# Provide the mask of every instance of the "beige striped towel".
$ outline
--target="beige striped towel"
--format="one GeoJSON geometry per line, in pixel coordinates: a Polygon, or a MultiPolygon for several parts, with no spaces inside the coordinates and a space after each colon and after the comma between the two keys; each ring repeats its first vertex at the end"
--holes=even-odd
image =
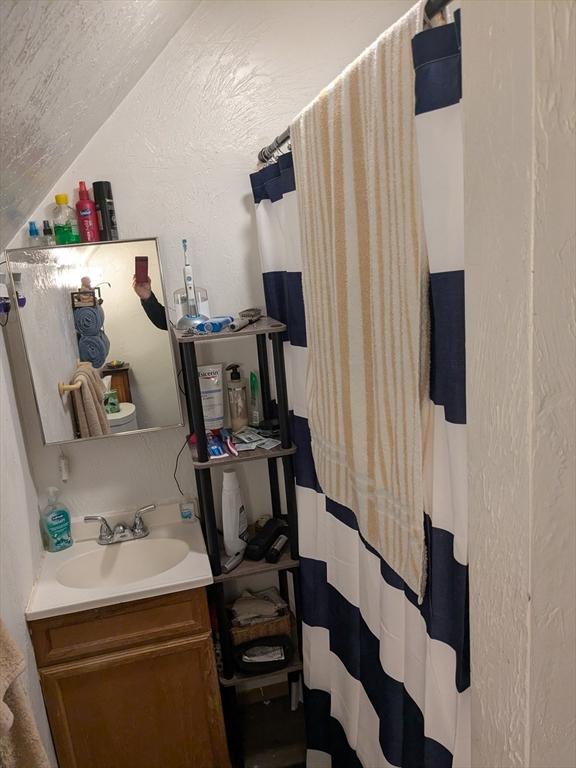
{"type": "Polygon", "coordinates": [[[317,474],[325,495],[355,511],[363,536],[420,597],[423,593],[425,576],[424,509],[422,468],[423,434],[430,407],[427,395],[428,360],[427,303],[428,274],[420,207],[414,117],[414,75],[411,54],[411,39],[423,26],[425,0],[421,1],[381,36],[295,119],[291,131],[300,215],[308,354],[308,415],[317,474]]]}
{"type": "Polygon", "coordinates": [[[99,374],[90,363],[80,362],[73,376],[72,383],[80,383],[82,387],[72,392],[75,412],[80,438],[105,435],[111,432],[103,402],[104,398],[104,386],[99,374]]]}

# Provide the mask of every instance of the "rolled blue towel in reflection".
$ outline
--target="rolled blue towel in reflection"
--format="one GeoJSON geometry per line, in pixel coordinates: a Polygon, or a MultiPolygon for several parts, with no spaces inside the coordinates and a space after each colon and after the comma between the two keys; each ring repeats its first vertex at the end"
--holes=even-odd
{"type": "Polygon", "coordinates": [[[77,332],[82,335],[95,336],[100,333],[102,327],[104,322],[104,312],[100,306],[94,307],[82,307],[74,310],[74,321],[77,332]]]}
{"type": "Polygon", "coordinates": [[[90,362],[96,368],[100,368],[104,364],[110,348],[110,343],[108,338],[103,331],[99,331],[98,335],[81,336],[78,341],[80,360],[83,362],[90,362]]]}

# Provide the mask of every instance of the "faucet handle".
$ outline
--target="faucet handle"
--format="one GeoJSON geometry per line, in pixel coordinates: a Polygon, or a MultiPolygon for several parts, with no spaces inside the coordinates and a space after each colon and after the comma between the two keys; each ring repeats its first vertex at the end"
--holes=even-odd
{"type": "Polygon", "coordinates": [[[87,515],[89,516],[84,516],[83,520],[87,523],[92,522],[99,522],[101,523],[99,535],[99,542],[108,543],[113,537],[113,532],[105,517],[100,515],[87,515]]]}
{"type": "Polygon", "coordinates": [[[156,509],[156,504],[151,504],[141,508],[136,511],[132,527],[132,531],[134,536],[144,536],[148,534],[148,529],[143,521],[142,516],[145,513],[156,509]]]}

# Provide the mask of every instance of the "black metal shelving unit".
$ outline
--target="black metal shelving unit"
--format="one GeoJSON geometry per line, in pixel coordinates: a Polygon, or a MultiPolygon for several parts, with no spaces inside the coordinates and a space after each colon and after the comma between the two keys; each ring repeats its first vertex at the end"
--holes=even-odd
{"type": "Polygon", "coordinates": [[[292,443],[283,347],[284,324],[267,317],[237,332],[226,331],[211,335],[193,335],[188,332],[173,330],[180,349],[188,418],[190,429],[196,436],[196,444],[192,449],[192,454],[203,530],[215,583],[209,589],[217,614],[222,657],[221,691],[232,762],[237,766],[243,766],[242,739],[237,727],[235,686],[252,678],[263,686],[267,675],[249,676],[235,672],[229,622],[226,609],[223,583],[228,580],[247,577],[266,572],[277,572],[282,596],[288,601],[287,572],[292,573],[296,624],[294,636],[296,654],[291,664],[280,672],[270,673],[269,677],[284,673],[290,682],[297,681],[302,668],[301,657],[301,626],[297,507],[293,458],[296,448],[292,443]],[[196,345],[226,339],[241,339],[251,335],[256,338],[262,402],[264,418],[278,417],[281,446],[268,451],[261,449],[222,459],[210,460],[208,451],[198,372],[196,345]],[[216,523],[211,470],[256,460],[267,460],[272,515],[285,519],[289,532],[290,551],[284,553],[277,564],[245,561],[229,574],[222,574],[221,553],[216,523]],[[275,409],[271,398],[266,337],[271,339],[277,399],[275,409]],[[278,470],[278,461],[282,466],[286,512],[282,510],[278,470]]]}

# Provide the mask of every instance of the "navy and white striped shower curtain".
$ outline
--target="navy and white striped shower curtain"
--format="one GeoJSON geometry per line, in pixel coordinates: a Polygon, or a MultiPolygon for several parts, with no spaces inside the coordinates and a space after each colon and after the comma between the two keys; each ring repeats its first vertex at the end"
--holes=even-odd
{"type": "Polygon", "coordinates": [[[398,766],[405,768],[445,768],[470,765],[465,389],[462,153],[460,35],[458,13],[455,22],[421,32],[413,41],[416,89],[416,121],[424,218],[430,269],[430,295],[432,320],[430,396],[434,404],[434,424],[425,449],[425,478],[431,500],[431,515],[424,520],[428,551],[428,584],[423,604],[360,534],[355,513],[324,496],[316,478],[307,421],[306,372],[307,355],[296,184],[290,153],[251,176],[268,314],[287,323],[288,331],[284,342],[294,437],[298,450],[295,456],[301,565],[305,699],[309,765],[339,768],[398,766]]]}

